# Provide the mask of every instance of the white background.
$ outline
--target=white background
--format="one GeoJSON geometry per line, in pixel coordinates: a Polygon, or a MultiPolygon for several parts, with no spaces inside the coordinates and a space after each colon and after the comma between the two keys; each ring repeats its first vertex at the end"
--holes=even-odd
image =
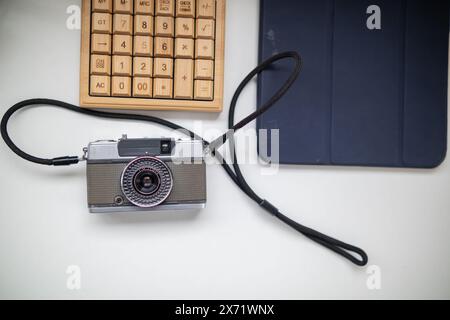
{"type": "MultiPolygon", "coordinates": [[[[61,168],[49,168],[29,163],[17,157],[0,142],[0,298],[92,298],[207,299],[400,298],[450,298],[450,188],[450,166],[448,161],[434,171],[354,168],[282,167],[276,176],[263,177],[259,166],[244,166],[243,171],[258,193],[269,199],[289,216],[309,226],[366,249],[370,257],[370,264],[381,267],[382,290],[368,290],[366,268],[360,268],[308,240],[264,212],[241,192],[218,166],[208,166],[208,208],[198,213],[158,214],[90,215],[86,207],[85,165],[61,168]],[[81,290],[68,290],[66,269],[70,264],[81,267],[81,290]]],[[[72,4],[80,5],[80,1],[0,0],[0,107],[3,114],[12,104],[27,98],[48,97],[78,104],[80,31],[66,29],[66,8],[72,4]]],[[[44,106],[19,113],[10,125],[10,133],[19,146],[31,154],[46,157],[79,153],[90,140],[117,138],[126,132],[131,137],[158,136],[169,132],[145,123],[100,120],[44,106]]],[[[195,120],[201,120],[204,127],[225,130],[229,102],[238,83],[257,63],[258,27],[258,1],[229,0],[227,8],[225,79],[225,111],[218,115],[191,113],[151,113],[192,128],[195,120]]],[[[239,118],[255,109],[256,86],[253,82],[242,96],[237,113],[239,118]]],[[[256,160],[256,150],[251,155],[256,160]]]]}

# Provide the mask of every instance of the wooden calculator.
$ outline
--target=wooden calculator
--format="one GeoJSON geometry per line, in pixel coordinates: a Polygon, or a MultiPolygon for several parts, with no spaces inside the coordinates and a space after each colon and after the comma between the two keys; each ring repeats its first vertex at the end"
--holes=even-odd
{"type": "Polygon", "coordinates": [[[83,0],[80,85],[80,106],[90,108],[137,109],[146,110],[181,110],[218,112],[222,110],[223,102],[224,39],[225,35],[225,0],[83,0]]]}

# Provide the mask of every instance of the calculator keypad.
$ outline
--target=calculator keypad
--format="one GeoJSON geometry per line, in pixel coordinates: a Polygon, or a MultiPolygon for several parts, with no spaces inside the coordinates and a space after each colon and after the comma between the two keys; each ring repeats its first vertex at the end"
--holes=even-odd
{"type": "Polygon", "coordinates": [[[214,79],[216,28],[216,0],[91,0],[90,56],[89,71],[90,80],[89,95],[99,97],[124,97],[133,98],[187,100],[210,101],[214,99],[214,79]]]}

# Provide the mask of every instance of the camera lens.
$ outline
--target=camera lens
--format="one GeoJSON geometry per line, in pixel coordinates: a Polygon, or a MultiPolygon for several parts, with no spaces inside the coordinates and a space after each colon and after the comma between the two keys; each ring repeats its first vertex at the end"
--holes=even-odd
{"type": "Polygon", "coordinates": [[[157,173],[156,173],[150,169],[142,169],[137,172],[133,180],[136,191],[143,195],[150,195],[154,193],[159,189],[160,185],[160,179],[157,173]]]}
{"type": "Polygon", "coordinates": [[[161,204],[168,198],[172,190],[173,186],[172,174],[168,166],[164,162],[157,158],[151,157],[139,157],[130,162],[125,168],[122,173],[121,182],[122,193],[130,203],[143,208],[150,208],[161,204]]]}

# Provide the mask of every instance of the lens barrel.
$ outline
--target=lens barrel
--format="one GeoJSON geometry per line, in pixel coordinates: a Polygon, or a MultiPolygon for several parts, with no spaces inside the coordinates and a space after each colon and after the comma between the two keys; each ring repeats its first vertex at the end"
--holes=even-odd
{"type": "Polygon", "coordinates": [[[154,207],[165,201],[168,197],[173,187],[173,181],[171,172],[167,165],[164,162],[157,158],[151,157],[139,157],[130,162],[123,171],[121,178],[121,185],[122,191],[127,200],[138,207],[147,208],[154,207]]]}

